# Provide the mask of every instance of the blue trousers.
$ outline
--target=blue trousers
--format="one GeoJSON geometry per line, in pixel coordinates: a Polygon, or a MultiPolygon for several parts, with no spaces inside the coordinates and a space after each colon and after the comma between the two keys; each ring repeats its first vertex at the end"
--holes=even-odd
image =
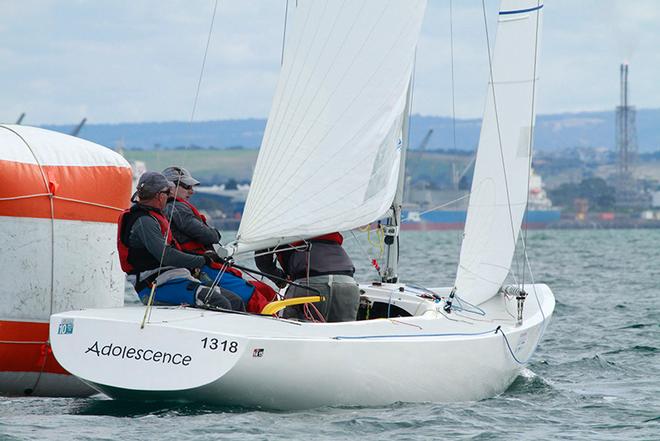
{"type": "MultiPolygon", "coordinates": [[[[196,293],[200,283],[184,278],[174,278],[161,285],[157,286],[154,299],[154,304],[159,304],[178,305],[183,304],[196,305],[196,293]]],[[[151,287],[147,287],[138,292],[138,295],[143,304],[147,304],[151,291],[151,287]]]]}
{"type": "MultiPolygon", "coordinates": [[[[248,303],[255,289],[256,288],[242,278],[226,272],[221,277],[218,283],[220,287],[238,295],[246,305],[248,303]]],[[[215,269],[205,265],[201,270],[211,279],[211,283],[202,279],[202,283],[210,285],[216,278],[220,270],[215,269]]]]}
{"type": "MultiPolygon", "coordinates": [[[[199,286],[203,283],[183,278],[175,278],[157,286],[155,293],[154,305],[177,305],[186,304],[194,306],[198,304],[197,300],[206,304],[219,308],[236,311],[245,311],[245,305],[241,297],[225,289],[216,287],[212,292],[207,286],[199,286]]],[[[138,295],[143,304],[147,304],[152,289],[148,287],[140,291],[138,295]]]]}

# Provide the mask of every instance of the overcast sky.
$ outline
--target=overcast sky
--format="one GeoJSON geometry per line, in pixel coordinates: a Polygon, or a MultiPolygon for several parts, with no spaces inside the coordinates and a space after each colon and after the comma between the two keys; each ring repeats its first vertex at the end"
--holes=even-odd
{"type": "MultiPolygon", "coordinates": [[[[14,122],[23,111],[27,113],[24,124],[74,124],[86,116],[90,123],[102,123],[189,120],[215,0],[0,0],[0,79],[3,85],[0,97],[0,122],[14,122]]],[[[617,104],[619,64],[625,60],[630,63],[631,101],[639,108],[660,108],[660,0],[547,0],[544,13],[538,106],[539,114],[612,109],[617,104]]],[[[196,121],[267,116],[278,76],[286,0],[220,0],[195,119],[196,121]]],[[[458,117],[481,117],[488,71],[481,0],[453,0],[454,56],[456,111],[458,117]]],[[[451,98],[449,27],[449,0],[430,0],[418,50],[414,114],[451,116],[451,98]]],[[[492,38],[499,1],[486,0],[489,28],[492,38]]],[[[295,0],[290,0],[289,8],[295,7],[295,0]]]]}

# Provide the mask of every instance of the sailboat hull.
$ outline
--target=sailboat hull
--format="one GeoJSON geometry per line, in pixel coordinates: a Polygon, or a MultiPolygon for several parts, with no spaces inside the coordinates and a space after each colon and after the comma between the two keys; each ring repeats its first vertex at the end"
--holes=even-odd
{"type": "MultiPolygon", "coordinates": [[[[535,349],[554,307],[554,298],[546,285],[536,285],[542,310],[530,299],[527,303],[524,323],[518,327],[506,312],[512,305],[511,300],[499,295],[479,307],[487,314],[474,321],[468,313],[456,311],[447,318],[436,310],[438,303],[422,299],[417,309],[424,308],[418,316],[328,324],[301,323],[272,318],[205,311],[189,308],[154,308],[149,325],[139,329],[144,308],[78,311],[54,315],[51,321],[51,336],[54,352],[61,365],[99,391],[117,399],[198,401],[222,405],[283,409],[300,409],[331,405],[384,405],[396,402],[445,402],[478,400],[502,393],[511,384],[535,349]]],[[[399,292],[392,286],[374,290],[395,293],[392,303],[408,309],[416,296],[399,292]]]]}

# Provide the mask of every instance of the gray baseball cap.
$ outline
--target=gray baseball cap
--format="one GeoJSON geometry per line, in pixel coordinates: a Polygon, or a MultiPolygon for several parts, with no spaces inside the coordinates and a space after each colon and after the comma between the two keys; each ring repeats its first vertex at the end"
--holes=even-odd
{"type": "Polygon", "coordinates": [[[182,167],[177,167],[173,166],[167,168],[163,170],[163,175],[170,181],[175,183],[180,182],[186,185],[190,186],[194,186],[200,184],[200,182],[192,177],[189,171],[182,167]]]}
{"type": "Polygon", "coordinates": [[[152,171],[148,171],[143,173],[138,181],[136,194],[141,199],[152,199],[158,192],[165,191],[170,189],[170,184],[163,174],[152,171]]]}

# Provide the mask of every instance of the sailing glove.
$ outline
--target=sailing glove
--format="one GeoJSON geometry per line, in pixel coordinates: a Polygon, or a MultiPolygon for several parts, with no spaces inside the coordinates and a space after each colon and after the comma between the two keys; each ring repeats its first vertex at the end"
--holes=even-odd
{"type": "Polygon", "coordinates": [[[206,265],[210,265],[212,263],[222,263],[222,259],[218,256],[216,252],[212,250],[207,250],[203,255],[206,265]]]}

